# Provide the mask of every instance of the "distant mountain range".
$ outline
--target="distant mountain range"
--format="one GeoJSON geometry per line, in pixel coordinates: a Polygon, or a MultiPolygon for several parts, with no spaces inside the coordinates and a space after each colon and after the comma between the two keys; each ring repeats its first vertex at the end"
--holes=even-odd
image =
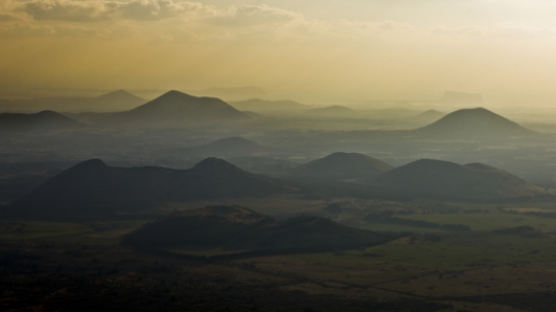
{"type": "Polygon", "coordinates": [[[169,126],[198,124],[209,122],[221,122],[251,119],[250,115],[241,112],[237,110],[230,105],[220,99],[208,97],[197,97],[178,91],[172,90],[142,105],[127,111],[112,113],[96,113],[82,114],[80,117],[93,123],[107,123],[126,124],[138,126],[149,125],[164,125],[169,126]]]}
{"type": "Polygon", "coordinates": [[[144,226],[126,237],[123,243],[142,250],[155,251],[162,251],[172,249],[190,249],[197,250],[218,249],[226,251],[227,256],[247,254],[266,254],[333,251],[362,248],[384,243],[395,238],[394,235],[379,234],[374,232],[352,228],[339,224],[327,219],[316,217],[298,217],[283,221],[278,221],[249,209],[236,206],[215,206],[187,212],[166,217],[144,226]]]}
{"type": "Polygon", "coordinates": [[[302,104],[294,101],[288,100],[267,100],[256,98],[246,100],[231,102],[231,105],[242,111],[264,112],[265,111],[297,111],[304,110],[310,108],[308,105],[302,104]]]}
{"type": "Polygon", "coordinates": [[[32,131],[55,130],[64,130],[77,128],[83,125],[80,122],[56,112],[50,111],[40,111],[42,112],[28,114],[20,113],[0,113],[0,131],[32,131]]]}
{"type": "Polygon", "coordinates": [[[20,99],[0,99],[0,110],[4,111],[23,112],[33,112],[45,110],[52,110],[68,112],[81,112],[90,111],[105,112],[126,110],[137,106],[145,102],[145,100],[130,93],[124,90],[117,90],[94,97],[54,97],[42,98],[20,99]]]}
{"type": "Polygon", "coordinates": [[[315,114],[324,115],[335,116],[335,117],[352,114],[356,112],[352,109],[345,106],[335,105],[336,106],[331,106],[319,108],[312,109],[308,111],[308,113],[315,114]]]}
{"type": "MultiPolygon", "coordinates": [[[[144,104],[127,111],[104,113],[87,113],[70,115],[85,123],[101,126],[126,125],[136,127],[150,126],[175,127],[203,125],[209,123],[233,122],[255,119],[259,116],[249,112],[242,112],[231,105],[217,98],[193,96],[179,91],[172,90],[144,104]]],[[[510,120],[483,108],[457,110],[426,126],[413,130],[389,131],[374,131],[375,136],[379,133],[381,137],[414,136],[430,138],[476,140],[493,139],[501,139],[527,136],[535,133],[510,120]]],[[[241,102],[234,102],[241,109],[261,110],[286,110],[296,109],[300,112],[307,112],[323,116],[355,116],[353,111],[347,107],[337,106],[308,110],[305,105],[289,101],[269,101],[255,99],[241,102]]],[[[103,103],[117,102],[127,100],[134,101],[141,100],[126,92],[119,90],[94,99],[103,103]]],[[[29,126],[24,121],[23,116],[9,115],[4,115],[5,120],[12,119],[10,127],[24,129],[29,126]]],[[[417,118],[434,120],[443,114],[432,110],[422,113],[417,118]]],[[[356,134],[350,134],[349,141],[364,135],[363,131],[356,134]]],[[[48,114],[57,114],[52,111],[48,114]]]]}
{"type": "Polygon", "coordinates": [[[161,204],[169,202],[180,202],[194,200],[207,200],[246,197],[261,197],[288,191],[285,186],[269,178],[246,172],[223,160],[211,158],[202,161],[189,170],[176,170],[157,167],[143,167],[133,168],[111,167],[97,159],[86,161],[64,171],[22,198],[13,203],[9,211],[15,215],[42,218],[56,218],[91,217],[109,215],[124,211],[138,211],[157,207],[161,204]]]}

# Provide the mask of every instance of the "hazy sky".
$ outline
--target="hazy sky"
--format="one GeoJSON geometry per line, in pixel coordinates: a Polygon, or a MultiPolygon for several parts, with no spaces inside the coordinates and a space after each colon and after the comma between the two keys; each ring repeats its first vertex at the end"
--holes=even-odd
{"type": "Polygon", "coordinates": [[[360,101],[372,99],[432,98],[447,90],[479,92],[496,101],[528,105],[556,102],[556,1],[548,0],[224,0],[189,1],[171,0],[131,0],[109,1],[87,0],[0,0],[0,81],[3,90],[45,87],[100,89],[129,88],[197,90],[212,87],[257,86],[278,94],[306,100],[333,100],[360,101]]]}

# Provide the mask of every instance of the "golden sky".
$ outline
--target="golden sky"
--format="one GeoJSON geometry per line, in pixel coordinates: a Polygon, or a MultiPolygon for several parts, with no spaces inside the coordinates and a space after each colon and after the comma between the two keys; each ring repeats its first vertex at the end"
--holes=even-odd
{"type": "Polygon", "coordinates": [[[214,87],[257,86],[279,96],[311,101],[339,101],[354,102],[377,99],[425,99],[440,96],[446,89],[483,93],[485,97],[501,103],[546,104],[556,101],[556,1],[542,0],[217,0],[194,1],[168,0],[131,0],[109,1],[87,0],[0,0],[0,91],[34,88],[116,89],[178,89],[186,91],[214,87]]]}

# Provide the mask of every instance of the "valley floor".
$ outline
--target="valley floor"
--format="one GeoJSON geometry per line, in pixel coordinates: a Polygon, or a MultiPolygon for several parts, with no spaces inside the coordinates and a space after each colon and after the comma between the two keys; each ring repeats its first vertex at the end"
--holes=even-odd
{"type": "MultiPolygon", "coordinates": [[[[396,214],[367,223],[366,228],[406,232],[397,240],[369,248],[337,252],[288,254],[240,258],[212,257],[222,253],[217,250],[173,250],[163,255],[141,253],[120,245],[121,237],[150,221],[146,219],[114,220],[88,222],[0,221],[0,311],[96,311],[101,310],[180,311],[552,311],[556,300],[556,218],[538,216],[532,213],[551,213],[550,204],[506,205],[441,204],[453,207],[451,212],[426,211],[416,207],[435,207],[431,204],[414,204],[413,210],[401,212],[409,203],[397,203],[396,214]],[[468,228],[435,227],[430,224],[459,224],[468,228]]],[[[336,219],[349,220],[347,210],[352,212],[344,199],[337,202],[336,219]]]]}

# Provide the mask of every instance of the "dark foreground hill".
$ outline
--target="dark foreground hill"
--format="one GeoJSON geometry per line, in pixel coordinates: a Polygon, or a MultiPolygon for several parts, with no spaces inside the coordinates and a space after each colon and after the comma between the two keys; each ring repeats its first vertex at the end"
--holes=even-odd
{"type": "Polygon", "coordinates": [[[65,130],[80,127],[82,124],[75,120],[53,111],[40,111],[42,112],[28,114],[20,113],[0,113],[0,131],[26,131],[39,130],[37,131],[46,130],[65,130]]]}
{"type": "Polygon", "coordinates": [[[295,169],[294,176],[305,179],[332,180],[339,180],[363,178],[374,178],[380,174],[392,169],[390,165],[382,161],[367,155],[356,153],[349,153],[337,152],[302,165],[295,169]]]}
{"type": "Polygon", "coordinates": [[[524,136],[533,134],[533,132],[508,119],[503,117],[484,108],[476,108],[472,109],[464,109],[453,112],[445,116],[439,120],[425,127],[415,130],[417,134],[422,135],[440,137],[470,139],[493,138],[505,138],[515,136],[524,136]]]}
{"type": "Polygon", "coordinates": [[[499,169],[478,163],[465,165],[461,165],[445,161],[422,159],[392,170],[378,177],[374,183],[374,187],[380,194],[398,198],[419,198],[465,200],[497,200],[527,198],[546,194],[544,190],[525,181],[509,173],[499,169]]]}
{"type": "Polygon", "coordinates": [[[205,208],[167,217],[146,225],[126,237],[123,243],[145,250],[184,249],[218,249],[250,254],[255,253],[310,252],[353,249],[366,247],[379,244],[391,240],[393,236],[347,227],[326,219],[317,217],[298,217],[283,221],[278,221],[243,207],[218,206],[205,208]]]}
{"type": "Polygon", "coordinates": [[[8,212],[14,216],[32,218],[49,218],[56,219],[93,217],[111,215],[118,212],[135,212],[145,209],[155,208],[166,202],[181,202],[193,200],[206,200],[232,198],[266,196],[287,191],[285,187],[271,179],[246,172],[223,160],[210,158],[187,170],[178,170],[155,167],[125,168],[108,166],[100,160],[92,160],[86,161],[59,174],[24,197],[13,203],[8,212]]]}

